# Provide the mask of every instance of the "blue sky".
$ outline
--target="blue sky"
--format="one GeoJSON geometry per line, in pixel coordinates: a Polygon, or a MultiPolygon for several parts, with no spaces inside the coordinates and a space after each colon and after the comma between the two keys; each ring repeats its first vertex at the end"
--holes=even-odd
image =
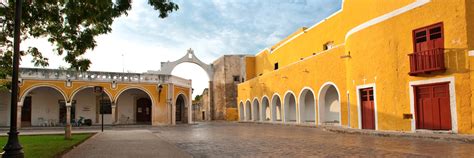
{"type": "MultiPolygon", "coordinates": [[[[171,0],[178,4],[180,9],[165,19],[158,18],[158,13],[147,4],[147,0],[135,0],[132,4],[132,9],[127,16],[120,17],[114,21],[112,33],[97,37],[97,47],[83,57],[91,59],[93,63],[91,70],[97,71],[136,72],[144,72],[148,70],[158,70],[161,61],[173,61],[184,55],[187,49],[192,48],[197,56],[205,63],[210,63],[224,54],[255,54],[266,48],[271,46],[292,33],[301,27],[309,27],[340,9],[341,0],[171,0]]],[[[176,68],[173,74],[193,80],[193,84],[197,92],[201,93],[202,89],[207,86],[207,77],[201,69],[192,64],[182,64],[176,68]]],[[[50,68],[57,68],[61,66],[67,66],[60,57],[55,57],[50,52],[52,48],[44,39],[25,41],[26,45],[37,45],[50,59],[50,68]]],[[[22,64],[23,67],[32,67],[27,58],[22,64]]]]}

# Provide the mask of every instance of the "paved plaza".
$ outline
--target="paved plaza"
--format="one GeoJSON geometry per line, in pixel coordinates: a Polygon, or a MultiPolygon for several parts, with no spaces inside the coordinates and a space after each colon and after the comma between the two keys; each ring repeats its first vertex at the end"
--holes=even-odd
{"type": "MultiPolygon", "coordinates": [[[[320,128],[264,124],[225,122],[214,122],[210,123],[200,123],[192,125],[185,124],[174,126],[155,127],[149,126],[107,127],[105,132],[101,133],[97,127],[88,129],[76,129],[75,132],[80,133],[100,132],[68,153],[64,157],[150,157],[306,157],[310,156],[323,157],[343,157],[347,156],[364,157],[368,156],[387,157],[474,157],[474,143],[467,143],[459,141],[450,141],[409,137],[386,137],[357,134],[347,134],[330,132],[320,128]]],[[[62,132],[58,130],[30,130],[21,131],[25,134],[44,133],[48,134],[62,132]]]]}

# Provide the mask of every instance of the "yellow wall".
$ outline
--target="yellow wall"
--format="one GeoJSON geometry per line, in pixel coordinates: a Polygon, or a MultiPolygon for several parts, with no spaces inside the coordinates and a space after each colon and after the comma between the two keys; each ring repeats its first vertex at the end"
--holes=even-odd
{"type": "Polygon", "coordinates": [[[412,131],[410,119],[403,119],[403,114],[409,114],[411,106],[410,102],[409,87],[410,82],[440,78],[454,77],[455,86],[457,123],[459,133],[474,133],[474,102],[472,96],[474,81],[471,77],[473,59],[467,56],[467,51],[473,49],[473,35],[472,30],[474,14],[472,10],[473,0],[454,0],[447,2],[443,0],[435,0],[416,8],[356,32],[346,39],[347,32],[352,29],[368,21],[408,5],[413,4],[418,0],[383,1],[375,0],[345,0],[343,10],[314,27],[306,29],[305,33],[295,36],[281,44],[277,44],[271,53],[265,50],[255,56],[255,67],[250,70],[263,75],[252,79],[239,85],[238,92],[238,101],[252,100],[256,97],[260,99],[266,95],[270,100],[273,94],[279,94],[282,101],[286,91],[293,91],[297,96],[304,87],[310,87],[315,93],[318,102],[318,93],[325,82],[332,82],[336,84],[340,93],[342,125],[348,125],[347,103],[350,102],[350,124],[352,128],[358,128],[357,91],[356,86],[375,84],[378,120],[378,130],[412,131]],[[407,55],[413,52],[412,30],[443,21],[444,27],[447,71],[417,76],[409,76],[410,63],[407,55]],[[337,47],[323,52],[323,44],[332,40],[337,47]],[[273,65],[275,61],[279,63],[280,69],[273,72],[273,65]],[[350,53],[351,58],[340,58],[350,53]],[[466,5],[471,7],[466,9],[466,5]]]}
{"type": "MultiPolygon", "coordinates": [[[[117,83],[116,87],[112,89],[112,84],[109,82],[78,81],[73,81],[71,86],[67,87],[65,81],[51,80],[23,80],[23,81],[20,87],[20,99],[26,96],[28,92],[38,87],[51,87],[56,89],[65,96],[65,99],[69,101],[73,99],[73,95],[81,90],[85,88],[96,86],[100,86],[104,87],[104,90],[111,99],[112,102],[116,102],[120,96],[121,93],[129,89],[138,89],[143,91],[148,94],[152,101],[153,107],[153,113],[152,124],[155,125],[170,124],[169,117],[170,119],[169,111],[166,100],[167,96],[168,88],[169,88],[167,84],[163,84],[163,88],[159,94],[156,84],[148,83],[117,83]]],[[[176,98],[178,94],[183,93],[187,98],[188,96],[189,88],[182,87],[178,86],[174,86],[174,91],[175,93],[173,98],[176,98]]],[[[187,103],[190,100],[186,100],[187,103]]]]}

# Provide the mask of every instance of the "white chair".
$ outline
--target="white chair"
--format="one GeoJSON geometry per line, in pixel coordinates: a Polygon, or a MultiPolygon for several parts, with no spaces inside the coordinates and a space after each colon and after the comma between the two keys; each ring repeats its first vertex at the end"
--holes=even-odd
{"type": "Polygon", "coordinates": [[[47,122],[43,117],[39,117],[38,120],[38,125],[44,127],[48,126],[49,122],[48,124],[48,120],[47,122]]]}

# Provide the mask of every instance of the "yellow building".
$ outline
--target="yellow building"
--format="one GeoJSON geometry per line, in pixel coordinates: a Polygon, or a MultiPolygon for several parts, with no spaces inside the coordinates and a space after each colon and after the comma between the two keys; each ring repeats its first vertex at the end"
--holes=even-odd
{"type": "MultiPolygon", "coordinates": [[[[79,72],[63,70],[21,68],[20,73],[21,80],[19,92],[18,113],[17,121],[20,126],[63,126],[69,124],[76,125],[80,122],[85,123],[89,121],[92,125],[101,124],[103,119],[104,124],[110,125],[137,124],[166,125],[180,123],[192,123],[191,102],[191,96],[192,90],[191,85],[191,81],[170,75],[151,73],[125,73],[103,72],[79,72]],[[103,93],[93,90],[97,87],[103,87],[103,93]],[[100,112],[101,106],[103,106],[104,118],[100,112]]],[[[0,126],[8,126],[10,121],[10,92],[6,91],[0,91],[0,126]]]]}
{"type": "Polygon", "coordinates": [[[415,132],[419,130],[436,131],[446,131],[454,133],[467,133],[474,134],[474,99],[472,95],[474,88],[474,27],[474,0],[403,0],[391,1],[369,0],[344,0],[340,10],[329,17],[308,28],[302,28],[279,43],[246,59],[247,75],[248,80],[238,86],[238,107],[240,120],[269,122],[279,122],[287,124],[308,124],[319,125],[324,124],[354,128],[390,131],[408,131],[415,132]]]}

